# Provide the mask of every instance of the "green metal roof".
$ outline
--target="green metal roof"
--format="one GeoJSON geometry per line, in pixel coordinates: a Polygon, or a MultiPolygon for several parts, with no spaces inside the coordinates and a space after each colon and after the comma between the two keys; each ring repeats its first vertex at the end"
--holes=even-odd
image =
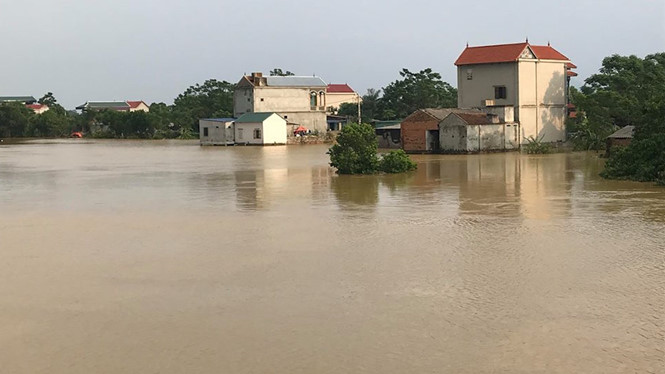
{"type": "Polygon", "coordinates": [[[254,112],[252,113],[246,113],[242,115],[237,119],[236,118],[235,123],[260,123],[262,122],[274,114],[276,113],[272,112],[254,112]]]}
{"type": "Polygon", "coordinates": [[[123,101],[119,101],[115,102],[87,102],[84,104],[75,108],[77,109],[124,109],[129,110],[130,106],[127,102],[123,101]]]}

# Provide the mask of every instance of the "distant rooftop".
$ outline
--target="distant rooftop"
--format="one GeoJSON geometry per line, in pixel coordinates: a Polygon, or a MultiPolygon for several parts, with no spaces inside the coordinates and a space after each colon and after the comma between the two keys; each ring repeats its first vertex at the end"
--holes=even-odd
{"type": "Polygon", "coordinates": [[[633,138],[634,131],[635,127],[633,126],[625,126],[609,136],[608,137],[608,138],[619,139],[628,139],[633,138]]]}
{"type": "Polygon", "coordinates": [[[327,92],[330,93],[355,93],[355,91],[347,84],[329,84],[327,87],[327,92]]]}
{"type": "Polygon", "coordinates": [[[314,76],[264,76],[260,73],[254,73],[243,77],[254,86],[263,85],[270,87],[295,87],[318,88],[326,88],[327,84],[320,77],[314,76]]]}
{"type": "Polygon", "coordinates": [[[26,104],[32,104],[37,102],[37,98],[36,100],[33,96],[0,96],[0,102],[20,102],[26,104]]]}
{"type": "Polygon", "coordinates": [[[205,118],[201,120],[216,122],[232,122],[236,120],[235,118],[205,118]]]}
{"type": "Polygon", "coordinates": [[[253,112],[251,113],[246,113],[242,115],[237,119],[234,121],[237,123],[260,123],[262,122],[274,114],[276,113],[272,112],[253,112]]]}
{"type": "Polygon", "coordinates": [[[87,109],[97,109],[101,110],[104,109],[125,110],[129,110],[131,107],[127,102],[123,101],[99,102],[89,101],[75,108],[80,110],[87,109]]]}

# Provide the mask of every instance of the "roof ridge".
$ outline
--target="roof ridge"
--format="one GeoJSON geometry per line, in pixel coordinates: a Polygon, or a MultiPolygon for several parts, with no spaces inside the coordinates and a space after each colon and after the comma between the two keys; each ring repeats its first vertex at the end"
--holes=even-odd
{"type": "Polygon", "coordinates": [[[495,44],[483,45],[475,46],[471,46],[465,47],[469,49],[475,48],[494,47],[508,46],[523,45],[531,45],[530,43],[526,42],[520,42],[516,43],[511,43],[495,44]]]}

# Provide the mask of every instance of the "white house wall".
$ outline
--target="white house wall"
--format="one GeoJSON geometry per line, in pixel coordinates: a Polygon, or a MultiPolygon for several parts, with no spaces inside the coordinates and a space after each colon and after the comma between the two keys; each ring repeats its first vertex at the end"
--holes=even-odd
{"type": "Polygon", "coordinates": [[[516,116],[520,123],[523,140],[532,137],[547,142],[565,141],[566,91],[566,76],[565,63],[561,61],[527,61],[519,61],[519,96],[516,116]]]}
{"type": "Polygon", "coordinates": [[[286,144],[287,140],[286,123],[283,119],[276,115],[273,115],[265,120],[263,123],[263,144],[286,144]]]}

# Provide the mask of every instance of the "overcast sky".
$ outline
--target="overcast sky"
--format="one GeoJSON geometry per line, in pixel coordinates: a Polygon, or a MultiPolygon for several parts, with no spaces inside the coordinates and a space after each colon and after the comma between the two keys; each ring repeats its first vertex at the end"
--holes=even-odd
{"type": "Polygon", "coordinates": [[[0,0],[0,95],[32,95],[38,98],[49,90],[68,109],[89,100],[139,100],[169,103],[190,85],[211,78],[237,83],[243,73],[258,71],[266,73],[275,66],[301,75],[320,75],[327,83],[347,83],[363,94],[370,88],[380,88],[399,78],[398,72],[404,67],[414,71],[429,67],[440,73],[444,80],[456,86],[455,60],[468,42],[471,46],[525,41],[527,36],[532,44],[550,44],[577,64],[579,76],[572,83],[578,86],[599,68],[603,57],[614,54],[643,56],[665,50],[665,0],[601,1],[582,0],[570,1],[509,0],[498,1],[348,0],[327,1],[221,0],[113,0],[34,0],[30,1],[0,0]]]}

